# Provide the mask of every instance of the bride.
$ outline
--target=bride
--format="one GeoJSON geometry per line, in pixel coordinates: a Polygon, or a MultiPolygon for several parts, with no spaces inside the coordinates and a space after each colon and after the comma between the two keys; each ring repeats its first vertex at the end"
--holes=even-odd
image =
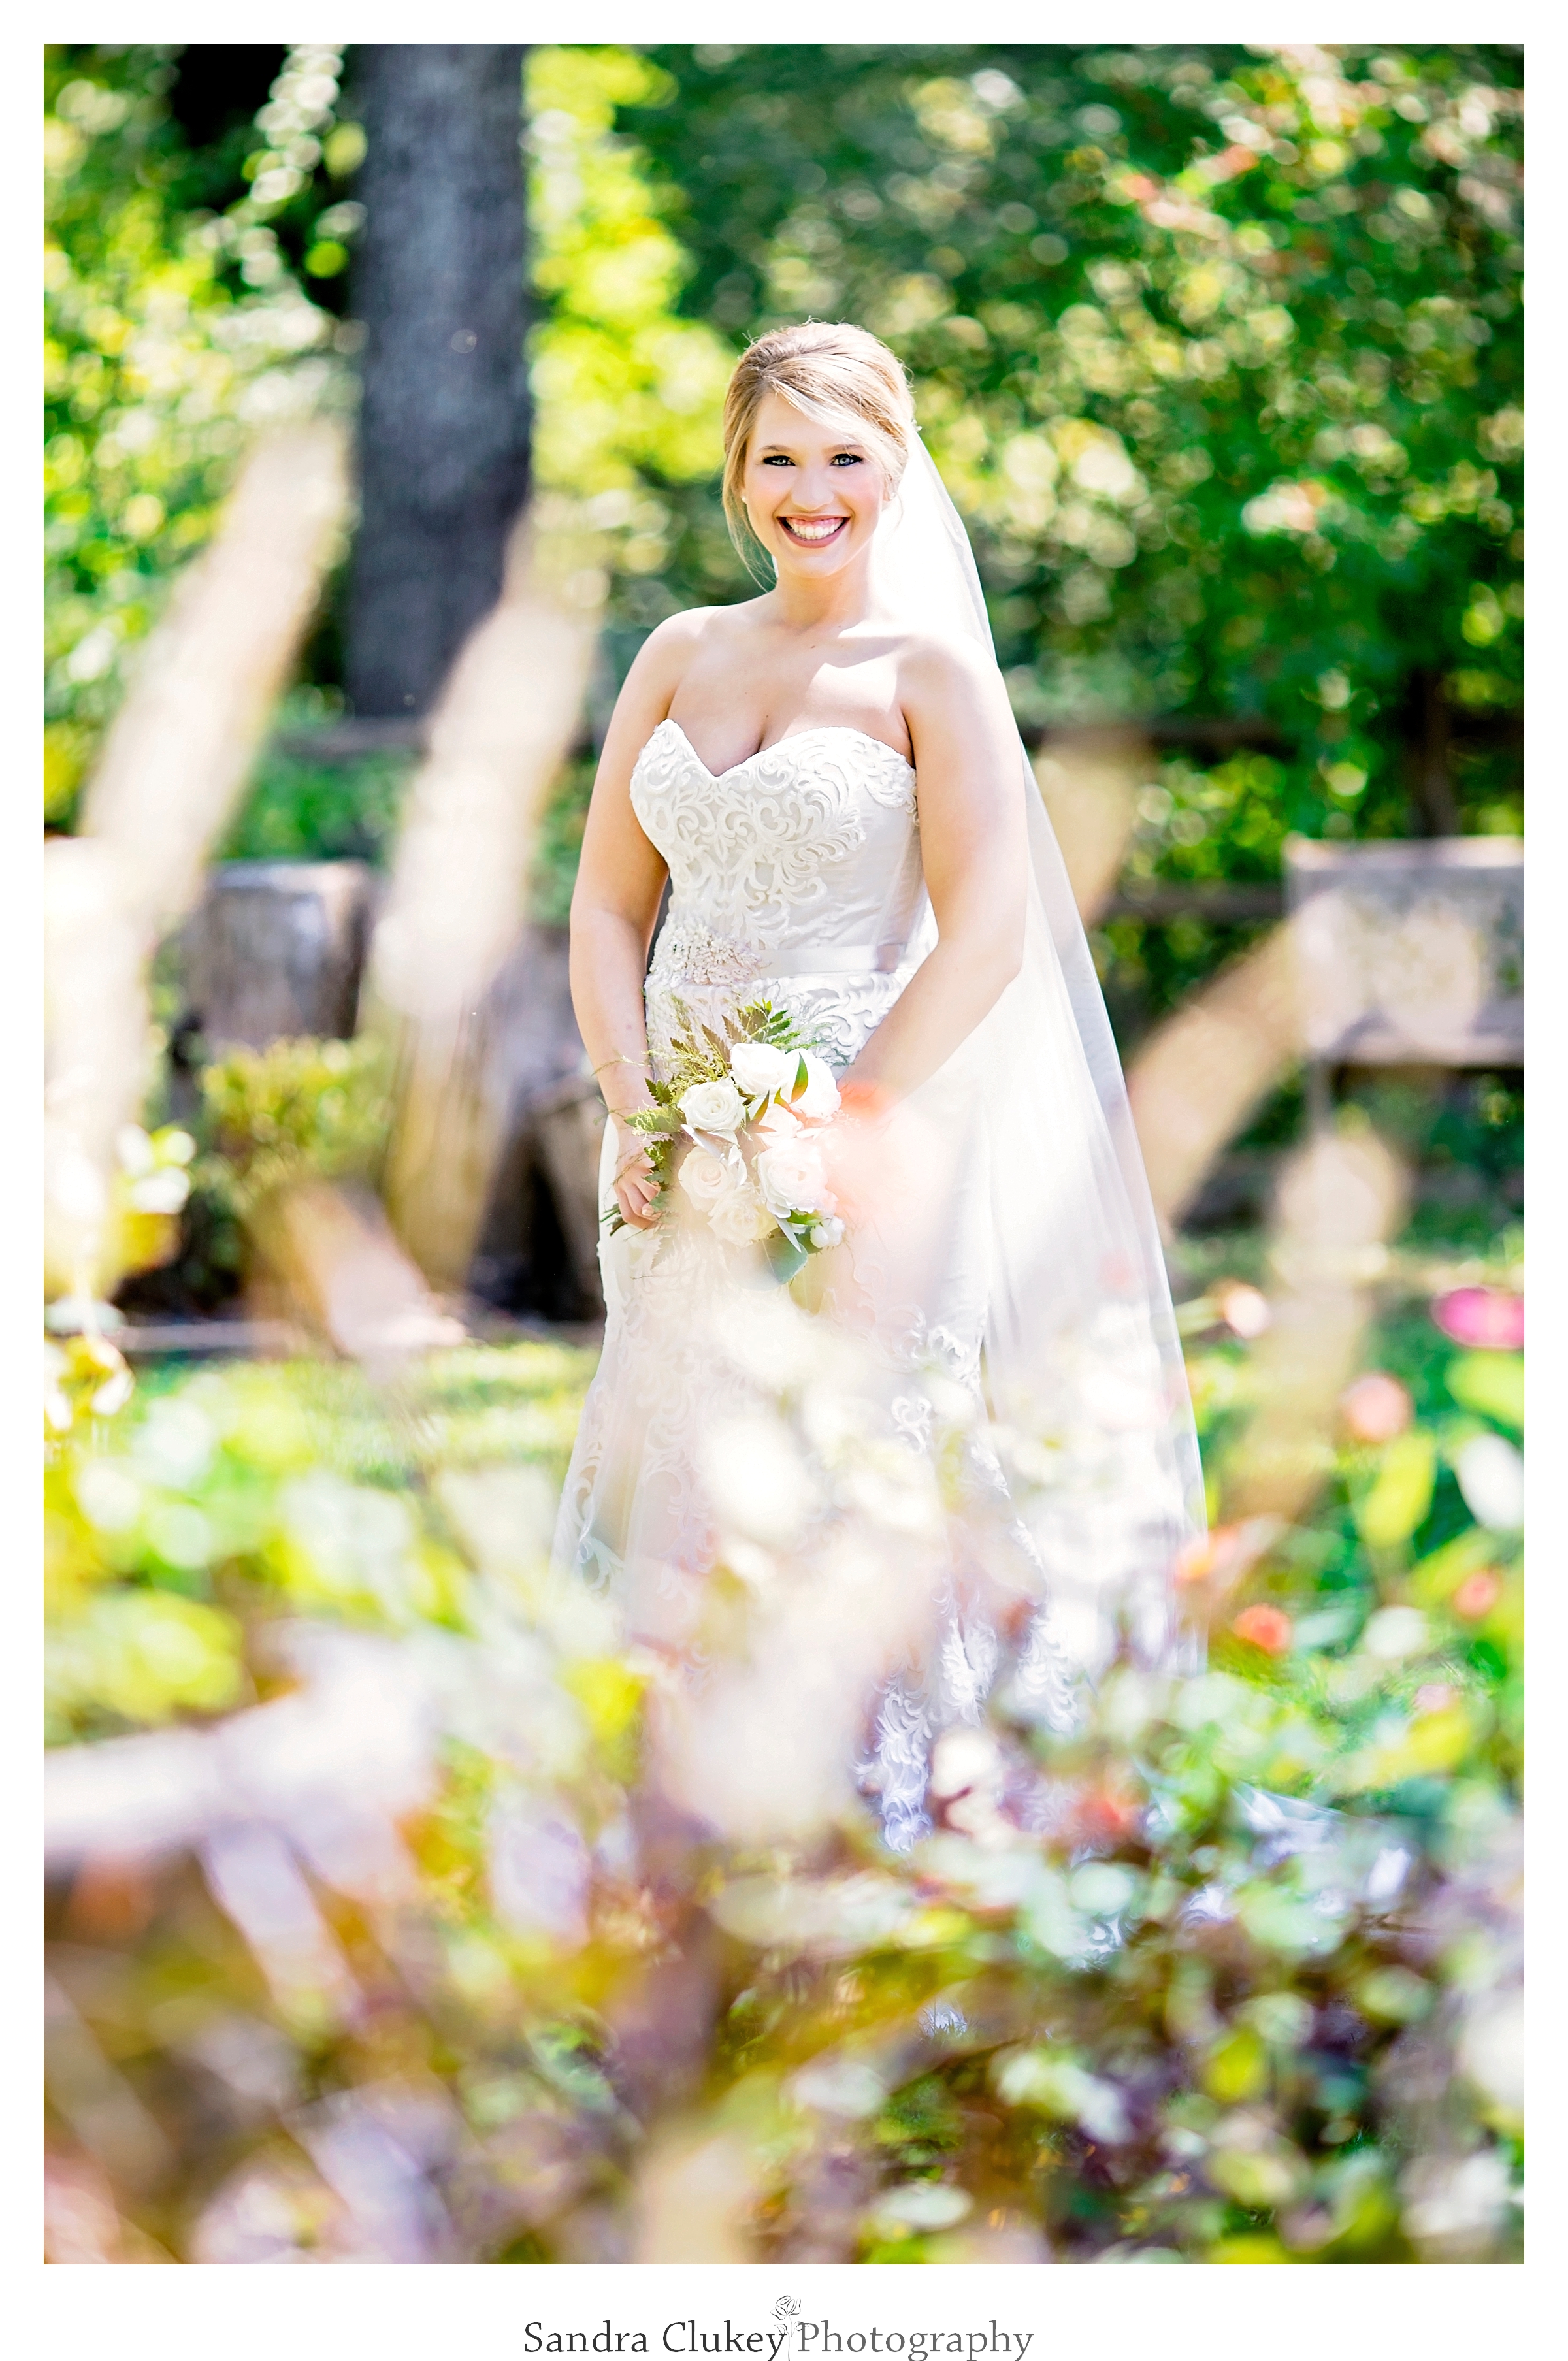
{"type": "Polygon", "coordinates": [[[1202,1519],[1197,1454],[1162,1259],[1117,1060],[1084,937],[996,665],[967,537],[919,438],[905,378],[894,355],[860,327],[809,323],[761,337],[737,365],[725,404],[723,505],[741,553],[773,577],[761,598],[668,618],[632,664],[604,742],[572,909],[571,989],[609,1113],[604,1145],[606,1341],[563,1496],[556,1559],[607,1593],[673,1693],[709,1692],[666,1743],[666,1783],[717,1825],[756,1835],[821,1821],[855,1756],[894,1850],[926,1833],[933,1745],[975,1723],[999,1683],[1010,1713],[1070,1728],[1074,1685],[1122,1646],[1160,1662],[1175,1645],[1169,1568],[1202,1519]],[[848,1233],[785,1289],[743,1236],[727,1244],[656,1178],[636,1115],[682,1029],[762,999],[786,1013],[835,1073],[839,1105],[820,1137],[848,1233]],[[751,1609],[751,1667],[735,1664],[733,1598],[751,1609]]]}

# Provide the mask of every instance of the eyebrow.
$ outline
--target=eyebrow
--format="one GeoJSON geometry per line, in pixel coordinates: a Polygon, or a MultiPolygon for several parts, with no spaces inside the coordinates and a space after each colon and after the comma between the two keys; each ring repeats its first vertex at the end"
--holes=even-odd
{"type": "MultiPolygon", "coordinates": [[[[794,456],[795,447],[774,442],[757,446],[757,456],[777,455],[794,456]]],[[[860,439],[851,437],[839,440],[829,446],[835,451],[863,451],[865,446],[860,439]]]]}

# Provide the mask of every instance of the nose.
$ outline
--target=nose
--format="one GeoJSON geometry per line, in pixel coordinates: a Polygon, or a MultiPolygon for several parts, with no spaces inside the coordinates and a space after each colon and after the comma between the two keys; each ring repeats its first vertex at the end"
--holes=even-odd
{"type": "Polygon", "coordinates": [[[831,481],[808,477],[796,487],[794,496],[795,508],[798,512],[808,515],[836,506],[837,491],[831,481]]]}

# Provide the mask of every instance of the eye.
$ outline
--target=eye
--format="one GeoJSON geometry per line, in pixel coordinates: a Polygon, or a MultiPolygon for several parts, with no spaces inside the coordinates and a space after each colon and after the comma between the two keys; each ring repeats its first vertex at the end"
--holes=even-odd
{"type": "Polygon", "coordinates": [[[841,453],[835,456],[830,464],[834,466],[851,466],[862,464],[861,456],[854,453],[841,453]]]}
{"type": "Polygon", "coordinates": [[[785,455],[769,455],[762,459],[761,464],[765,467],[784,467],[791,466],[795,463],[785,455]]]}

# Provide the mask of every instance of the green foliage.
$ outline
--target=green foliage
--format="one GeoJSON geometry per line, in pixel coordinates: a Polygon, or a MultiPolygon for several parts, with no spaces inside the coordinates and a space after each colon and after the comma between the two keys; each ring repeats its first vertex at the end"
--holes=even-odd
{"type": "Polygon", "coordinates": [[[733,358],[728,344],[708,324],[675,316],[676,301],[690,264],[659,214],[638,148],[613,131],[617,111],[669,96],[670,79],[632,50],[610,48],[539,47],[531,52],[525,90],[532,161],[531,201],[534,284],[547,300],[546,313],[532,338],[535,466],[540,484],[588,501],[591,521],[614,534],[617,568],[636,577],[658,573],[666,562],[669,520],[658,487],[707,475],[714,464],[722,398],[733,358]]]}
{"type": "Polygon", "coordinates": [[[202,1091],[214,1148],[199,1165],[197,1179],[220,1204],[244,1222],[273,1189],[299,1180],[367,1177],[374,1172],[383,1150],[391,1117],[390,1059],[387,1045],[374,1035],[350,1040],[280,1039],[263,1050],[234,1049],[202,1070],[202,1091]]]}
{"type": "Polygon", "coordinates": [[[535,924],[564,928],[567,923],[597,763],[581,757],[565,765],[544,808],[535,845],[531,886],[532,909],[535,924]]]}
{"type": "MultiPolygon", "coordinates": [[[[219,856],[223,860],[302,860],[360,859],[380,868],[389,856],[403,793],[417,761],[412,752],[367,753],[347,762],[327,762],[283,748],[274,741],[263,752],[219,856]]],[[[296,695],[279,718],[287,726],[303,701],[296,695]]]]}
{"type": "Polygon", "coordinates": [[[455,1612],[465,1576],[438,1521],[422,1521],[416,1491],[437,1466],[531,1463],[560,1483],[592,1356],[565,1346],[467,1350],[444,1356],[422,1374],[418,1424],[389,1425],[382,1405],[352,1368],[256,1365],[147,1379],[115,1422],[82,1420],[53,1451],[46,1482],[49,1637],[46,1695],[52,1742],[223,1709],[254,1690],[246,1664],[247,1631],[263,1615],[306,1608],[396,1630],[455,1612]]]}
{"type": "Polygon", "coordinates": [[[1365,792],[1326,773],[1362,760],[1374,786],[1385,758],[1370,730],[1411,663],[1500,668],[1487,699],[1516,701],[1519,356],[1517,52],[1498,49],[1258,53],[1218,49],[924,50],[825,50],[801,47],[653,52],[679,87],[663,104],[627,115],[682,200],[677,223],[698,261],[685,302],[740,331],[809,313],[862,317],[908,358],[932,446],[981,537],[1003,659],[1025,666],[1021,702],[1260,711],[1310,740],[1321,769],[1302,774],[1300,821],[1365,792]]]}
{"type": "MultiPolygon", "coordinates": [[[[749,2160],[749,2230],[762,2260],[824,2233],[861,2263],[987,2260],[983,2219],[1070,2260],[1378,2264],[1515,2258],[1519,2106],[1507,2029],[1513,1960],[1519,1642],[1518,1545],[1435,1499],[1406,1543],[1368,1554],[1356,1515],[1379,1453],[1348,1444],[1319,1507],[1273,1543],[1243,1593],[1287,1619],[1288,1644],[1272,1655],[1219,1631],[1209,1672],[1178,1682],[1113,1666],[1076,1737],[1052,1741],[993,1714],[945,1799],[943,1827],[901,1863],[855,1828],[798,1861],[702,1850],[652,1890],[616,1868],[649,1667],[614,1653],[590,1596],[552,1589],[538,1557],[593,1356],[556,1345],[436,1355],[389,1400],[341,1366],[244,1367],[151,1379],[107,1431],[83,1424],[56,1447],[49,1481],[51,1731],[60,1740],[205,1716],[266,1689],[290,1620],[387,1634],[452,1685],[484,1667],[430,1802],[404,1821],[408,1882],[376,1926],[319,1887],[334,1951],[377,2004],[375,2041],[311,1979],[261,1989],[200,1889],[169,1883],[151,1935],[115,1952],[119,2069],[163,2105],[185,2081],[185,2028],[244,2015],[294,2075],[324,2076],[343,2107],[410,2074],[456,2111],[485,2206],[460,2214],[467,2259],[559,2261],[581,2253],[585,2207],[619,2209],[658,2117],[619,2049],[620,1993],[699,1938],[718,1979],[699,2121],[749,2160]],[[497,1905],[497,1852],[514,1810],[598,1842],[587,1918],[522,1932],[497,1905]],[[535,1684],[526,1718],[479,1704],[506,1669],[535,1684]],[[159,2006],[172,1971],[185,1994],[178,2041],[159,2006]],[[386,1944],[421,1960],[420,1975],[387,1974],[386,1944]]],[[[1392,1297],[1372,1354],[1412,1386],[1423,1452],[1447,1464],[1461,1396],[1486,1393],[1513,1433],[1504,1356],[1453,1355],[1416,1300],[1392,1297]]],[[[220,2160],[187,2133],[173,2181],[120,2202],[181,2260],[238,2175],[273,2185],[272,2114],[265,2107],[231,2130],[220,2160]]],[[[1235,1340],[1198,1345],[1191,1367],[1208,1450],[1246,1410],[1248,1350],[1235,1340]]]]}
{"type": "MultiPolygon", "coordinates": [[[[1464,828],[1517,830],[1522,598],[1519,51],[1504,47],[1299,49],[1000,45],[908,48],[660,45],[650,52],[674,88],[621,112],[670,192],[671,220],[696,259],[683,307],[741,336],[799,316],[858,318],[888,338],[911,369],[926,434],[973,533],[1001,656],[1021,721],[1179,713],[1243,717],[1277,744],[1212,765],[1174,758],[1152,772],[1132,873],[1172,882],[1276,876],[1283,834],[1399,835],[1434,823],[1410,803],[1425,719],[1440,695],[1454,728],[1448,763],[1464,828]]],[[[1097,946],[1112,990],[1146,1013],[1168,1005],[1249,933],[1197,917],[1161,925],[1130,917],[1102,929],[1097,946]]],[[[669,606],[737,593],[708,494],[688,502],[664,587],[669,606]]]]}
{"type": "MultiPolygon", "coordinates": [[[[207,537],[249,431],[291,411],[340,396],[330,315],[308,300],[280,251],[276,220],[287,198],[264,178],[219,214],[191,208],[184,148],[168,111],[173,53],[166,46],[56,47],[46,54],[46,815],[66,821],[95,744],[123,690],[126,664],[155,618],[172,577],[207,537]]],[[[295,50],[280,83],[308,82],[312,121],[329,125],[336,70],[295,50]]]]}

